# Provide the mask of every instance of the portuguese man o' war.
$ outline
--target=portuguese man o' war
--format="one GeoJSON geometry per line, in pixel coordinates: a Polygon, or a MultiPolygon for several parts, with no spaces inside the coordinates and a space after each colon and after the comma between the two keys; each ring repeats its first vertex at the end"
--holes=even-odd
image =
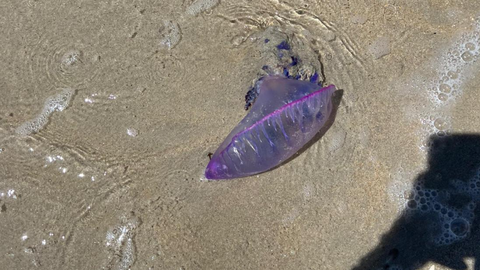
{"type": "Polygon", "coordinates": [[[332,85],[320,89],[317,84],[276,76],[268,76],[259,82],[260,94],[250,111],[228,136],[213,155],[204,173],[207,179],[226,179],[244,177],[260,173],[276,167],[293,155],[314,137],[326,122],[332,110],[331,97],[336,87],[332,85]]]}
{"type": "MultiPolygon", "coordinates": [[[[246,96],[246,109],[251,108],[249,112],[245,117],[230,133],[213,155],[205,171],[206,178],[212,180],[239,178],[258,174],[269,170],[281,164],[291,157],[310,141],[314,138],[330,117],[333,107],[331,98],[336,89],[334,85],[327,86],[322,88],[321,83],[317,82],[319,76],[316,71],[302,79],[300,75],[290,74],[288,66],[297,66],[299,59],[293,56],[289,56],[291,60],[281,74],[269,72],[270,68],[267,66],[263,68],[269,74],[260,78],[246,96]]],[[[283,41],[275,47],[283,57],[290,48],[287,42],[283,41]]]]}

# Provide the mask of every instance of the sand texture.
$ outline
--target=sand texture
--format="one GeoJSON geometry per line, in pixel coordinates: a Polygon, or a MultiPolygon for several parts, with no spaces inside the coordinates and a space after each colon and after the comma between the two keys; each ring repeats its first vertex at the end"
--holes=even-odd
{"type": "Polygon", "coordinates": [[[235,0],[139,1],[65,1],[5,0],[0,2],[0,247],[0,269],[248,269],[409,270],[480,269],[480,221],[480,65],[480,0],[378,1],[235,0]],[[265,74],[263,66],[279,67],[271,45],[286,39],[301,61],[294,71],[304,75],[317,70],[326,84],[335,84],[342,94],[336,105],[336,119],[328,131],[288,163],[261,175],[226,181],[201,181],[210,154],[246,114],[244,96],[257,79],[265,74]]]}

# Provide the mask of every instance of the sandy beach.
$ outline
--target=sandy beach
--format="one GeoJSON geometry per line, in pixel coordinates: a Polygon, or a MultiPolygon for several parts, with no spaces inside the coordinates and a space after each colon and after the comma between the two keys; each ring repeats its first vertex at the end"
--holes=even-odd
{"type": "Polygon", "coordinates": [[[45,1],[25,0],[0,2],[0,209],[0,269],[281,269],[422,270],[479,269],[480,210],[480,114],[480,2],[475,0],[385,1],[247,1],[162,1],[119,0],[107,1],[45,1]],[[301,60],[300,64],[319,71],[325,84],[333,84],[342,91],[334,123],[324,136],[293,159],[274,170],[251,177],[224,181],[205,181],[203,174],[211,154],[245,115],[245,94],[262,74],[262,66],[274,63],[264,39],[286,38],[301,60]]]}

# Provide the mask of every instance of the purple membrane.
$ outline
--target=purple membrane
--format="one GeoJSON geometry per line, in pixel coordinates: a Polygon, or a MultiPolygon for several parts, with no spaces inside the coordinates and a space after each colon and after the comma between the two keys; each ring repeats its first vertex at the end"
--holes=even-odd
{"type": "Polygon", "coordinates": [[[288,78],[282,76],[270,75],[257,82],[256,88],[259,94],[249,112],[241,122],[236,126],[219,147],[213,155],[205,171],[206,178],[213,180],[239,178],[253,175],[267,171],[279,165],[297,152],[317,134],[330,116],[332,109],[331,97],[336,89],[333,85],[322,88],[316,83],[288,78]]]}

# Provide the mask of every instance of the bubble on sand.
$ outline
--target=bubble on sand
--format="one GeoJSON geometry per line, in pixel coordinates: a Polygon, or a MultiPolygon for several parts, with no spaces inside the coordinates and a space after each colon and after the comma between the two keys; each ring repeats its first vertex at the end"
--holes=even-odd
{"type": "Polygon", "coordinates": [[[475,51],[476,49],[476,45],[474,43],[470,42],[469,42],[465,44],[465,49],[469,51],[475,51]]]}
{"type": "Polygon", "coordinates": [[[461,85],[463,84],[463,79],[469,77],[468,72],[470,72],[468,68],[471,64],[476,61],[480,54],[480,23],[477,22],[473,31],[465,33],[455,42],[451,45],[441,57],[442,64],[434,64],[439,67],[438,79],[431,82],[431,86],[427,87],[430,89],[428,95],[436,108],[439,108],[448,104],[456,100],[462,93],[461,85]]]}
{"type": "Polygon", "coordinates": [[[13,199],[17,199],[18,197],[16,191],[13,189],[8,189],[6,192],[1,190],[0,191],[0,199],[4,200],[12,198],[13,199]]]}
{"type": "MultiPolygon", "coordinates": [[[[433,134],[439,136],[443,136],[449,133],[451,129],[451,117],[446,115],[442,113],[438,113],[435,115],[425,116],[421,118],[421,122],[423,126],[423,131],[422,137],[427,138],[433,134]]],[[[420,150],[421,149],[427,152],[430,145],[428,145],[429,141],[428,139],[424,140],[420,146],[420,150]]]]}
{"type": "Polygon", "coordinates": [[[195,16],[202,12],[212,9],[214,7],[219,4],[220,1],[218,0],[195,0],[191,5],[187,7],[186,12],[187,14],[195,16]]]}
{"type": "Polygon", "coordinates": [[[73,50],[69,50],[62,55],[61,60],[61,64],[62,70],[66,70],[75,66],[76,65],[81,63],[82,62],[81,59],[83,55],[81,51],[80,50],[72,49],[73,50]]]}
{"type": "Polygon", "coordinates": [[[451,70],[447,72],[448,79],[452,79],[453,80],[458,79],[459,74],[458,73],[457,71],[451,70]]]}
{"type": "Polygon", "coordinates": [[[109,252],[108,261],[109,269],[114,269],[125,270],[129,269],[134,263],[136,259],[136,249],[134,243],[134,238],[136,234],[136,230],[141,223],[139,219],[132,214],[128,217],[122,217],[120,224],[112,228],[107,232],[105,244],[109,252]]]}
{"type": "Polygon", "coordinates": [[[180,42],[181,38],[181,33],[179,25],[176,22],[168,20],[164,20],[163,25],[164,26],[160,29],[160,33],[162,37],[160,44],[167,47],[168,49],[172,49],[180,42]]]}
{"type": "Polygon", "coordinates": [[[38,116],[31,120],[24,123],[17,128],[15,132],[20,135],[27,135],[38,132],[40,130],[47,124],[51,114],[56,111],[62,111],[67,108],[76,90],[69,88],[64,88],[61,93],[57,94],[58,95],[48,97],[41,112],[38,116]]]}
{"type": "Polygon", "coordinates": [[[134,137],[138,136],[138,131],[136,129],[132,128],[128,128],[127,131],[127,135],[132,136],[130,137],[134,137]]]}
{"type": "Polygon", "coordinates": [[[438,95],[438,99],[443,102],[447,101],[448,99],[448,95],[447,95],[443,93],[439,93],[438,95]]]}
{"type": "MultiPolygon", "coordinates": [[[[453,99],[460,94],[460,90],[458,86],[462,84],[462,77],[465,77],[464,72],[468,65],[476,60],[480,54],[479,48],[480,24],[476,24],[476,31],[462,35],[458,41],[454,43],[452,47],[448,49],[444,57],[444,65],[439,75],[440,76],[438,91],[447,95],[448,95],[448,100],[453,99]]],[[[446,100],[437,99],[443,104],[446,100]]]]}
{"type": "Polygon", "coordinates": [[[439,118],[435,120],[434,123],[435,128],[436,128],[440,131],[445,131],[447,129],[448,125],[446,121],[441,118],[439,118]]]}
{"type": "Polygon", "coordinates": [[[467,51],[463,53],[462,56],[461,56],[464,61],[469,62],[473,60],[474,59],[474,55],[471,52],[467,51]]]}
{"type": "Polygon", "coordinates": [[[390,39],[387,37],[379,37],[368,47],[368,51],[373,55],[375,59],[378,59],[389,54],[390,54],[391,50],[390,49],[390,39]]]}
{"type": "Polygon", "coordinates": [[[447,94],[451,92],[451,87],[449,85],[445,84],[441,84],[439,87],[439,91],[443,93],[447,94]]]}
{"type": "Polygon", "coordinates": [[[25,233],[21,236],[21,240],[24,241],[28,239],[28,237],[27,233],[25,233]]]}
{"type": "MultiPolygon", "coordinates": [[[[466,63],[461,61],[461,56],[463,45],[467,43],[471,40],[472,36],[465,35],[442,55],[443,67],[438,74],[438,79],[434,80],[426,85],[428,97],[432,103],[426,106],[429,115],[421,118],[422,129],[419,133],[421,140],[418,148],[423,151],[428,151],[429,145],[423,140],[433,134],[440,136],[448,134],[451,128],[450,110],[452,107],[446,105],[451,105],[456,98],[461,95],[461,90],[460,86],[465,75],[466,63]]],[[[469,45],[470,49],[473,46],[469,45]]]]}

